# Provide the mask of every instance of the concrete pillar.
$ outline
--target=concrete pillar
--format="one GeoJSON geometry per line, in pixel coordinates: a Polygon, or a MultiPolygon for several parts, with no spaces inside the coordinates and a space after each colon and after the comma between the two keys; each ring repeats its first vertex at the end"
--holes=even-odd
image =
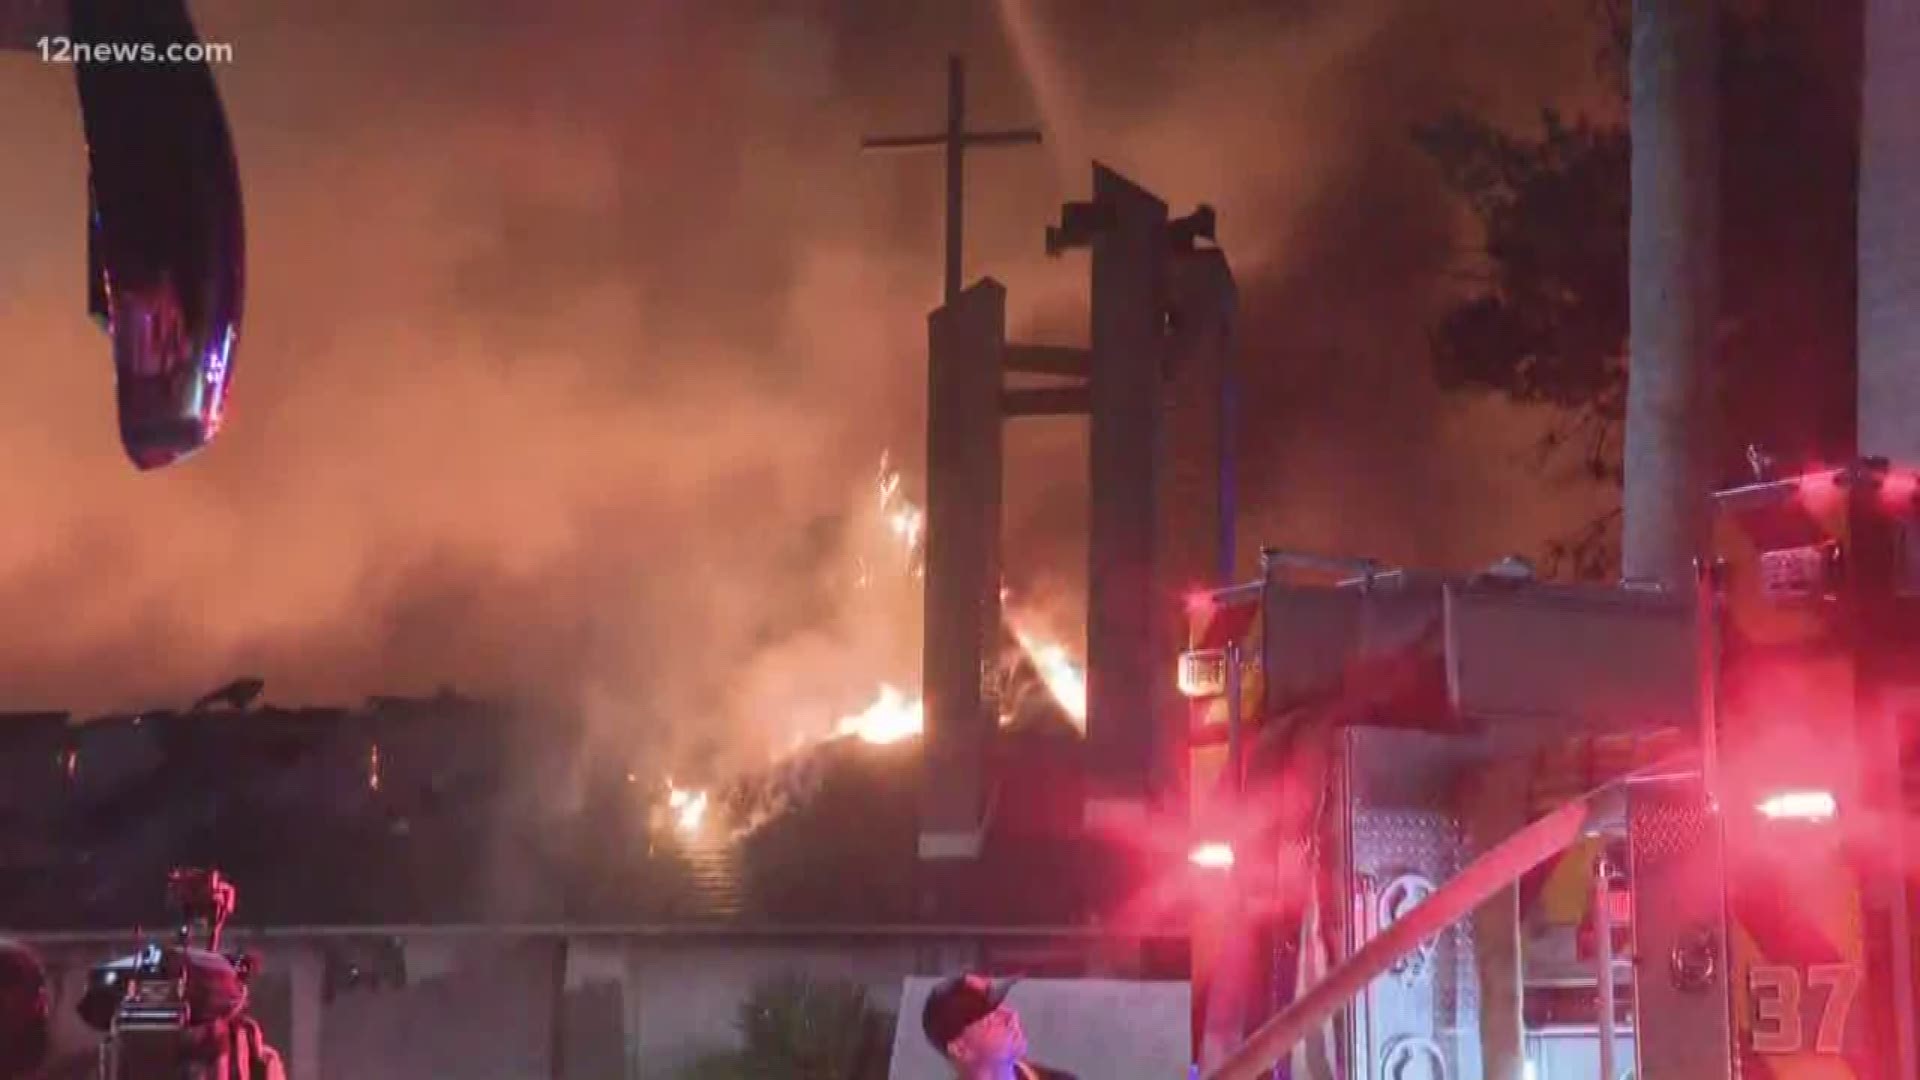
{"type": "Polygon", "coordinates": [[[1132,817],[1143,811],[1165,766],[1168,748],[1156,725],[1157,687],[1170,681],[1167,669],[1176,650],[1166,648],[1172,628],[1156,632],[1167,599],[1158,572],[1161,467],[1165,435],[1168,214],[1164,202],[1104,166],[1095,165],[1093,207],[1099,220],[1092,236],[1092,339],[1091,396],[1087,755],[1089,766],[1089,818],[1132,817]]]}
{"type": "MultiPolygon", "coordinates": [[[[1158,783],[1163,797],[1182,795],[1180,807],[1190,815],[1205,805],[1225,763],[1196,762],[1187,748],[1190,729],[1203,720],[1210,703],[1185,701],[1176,690],[1174,659],[1189,630],[1184,598],[1192,592],[1230,584],[1235,573],[1233,391],[1233,338],[1238,302],[1237,285],[1222,251],[1210,248],[1171,252],[1168,283],[1169,340],[1164,412],[1166,447],[1159,478],[1161,493],[1155,575],[1157,581],[1156,650],[1163,659],[1154,675],[1156,723],[1172,753],[1162,760],[1175,770],[1158,783]]],[[[1195,1038],[1203,1066],[1211,1067],[1243,1039],[1272,958],[1261,914],[1244,902],[1232,903],[1215,917],[1195,916],[1191,946],[1195,1038]]]]}
{"type": "Polygon", "coordinates": [[[1170,307],[1172,323],[1167,404],[1166,500],[1162,515],[1162,575],[1174,587],[1226,586],[1235,576],[1235,499],[1234,333],[1238,306],[1237,284],[1223,252],[1216,247],[1175,254],[1170,267],[1170,307]]]}
{"type": "Polygon", "coordinates": [[[1164,496],[1160,505],[1157,573],[1161,586],[1157,624],[1172,628],[1160,651],[1164,659],[1156,684],[1157,702],[1177,770],[1169,789],[1178,792],[1189,790],[1190,763],[1183,752],[1190,728],[1202,720],[1209,703],[1184,701],[1176,690],[1172,658],[1187,637],[1189,616],[1182,600],[1191,592],[1231,584],[1235,575],[1234,332],[1238,302],[1237,287],[1223,252],[1212,248],[1174,253],[1170,266],[1170,352],[1165,415],[1167,448],[1160,482],[1164,496]]]}
{"type": "Polygon", "coordinates": [[[1714,482],[1711,459],[1716,411],[1711,387],[1717,318],[1719,155],[1718,151],[1717,4],[1692,0],[1635,0],[1632,48],[1629,384],[1625,436],[1623,576],[1681,587],[1690,579],[1692,558],[1705,552],[1710,536],[1709,494],[1714,482]]]}
{"type": "Polygon", "coordinates": [[[934,311],[929,321],[926,576],[923,688],[926,712],[922,754],[920,856],[928,861],[976,858],[985,800],[985,765],[999,710],[990,679],[1000,635],[1001,415],[1001,364],[1005,346],[1005,289],[988,278],[963,291],[955,302],[934,311]]]}

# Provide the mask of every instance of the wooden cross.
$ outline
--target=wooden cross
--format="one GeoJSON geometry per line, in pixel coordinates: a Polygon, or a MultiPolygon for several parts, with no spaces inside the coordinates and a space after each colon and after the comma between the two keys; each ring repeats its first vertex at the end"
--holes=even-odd
{"type": "Polygon", "coordinates": [[[946,233],[944,301],[950,305],[956,300],[962,288],[962,255],[964,178],[963,157],[966,149],[1036,145],[1042,142],[1042,132],[1032,129],[968,132],[965,125],[965,71],[963,58],[952,54],[948,63],[949,83],[947,125],[943,133],[928,135],[872,137],[863,140],[862,149],[869,152],[900,152],[940,148],[944,150],[946,165],[946,233]]]}

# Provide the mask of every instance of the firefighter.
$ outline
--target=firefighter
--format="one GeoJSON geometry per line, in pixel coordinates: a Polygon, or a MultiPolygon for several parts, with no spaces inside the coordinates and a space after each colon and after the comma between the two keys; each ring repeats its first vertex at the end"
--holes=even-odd
{"type": "Polygon", "coordinates": [[[1012,983],[996,986],[984,977],[967,975],[944,982],[931,991],[922,1012],[923,1031],[934,1049],[950,1063],[958,1080],[1076,1080],[1069,1074],[1026,1062],[1028,1046],[1017,1012],[1003,1002],[1012,983]]]}
{"type": "Polygon", "coordinates": [[[18,1080],[35,1075],[46,1055],[49,1044],[50,997],[43,967],[32,951],[22,944],[0,938],[0,1080],[18,1080]]]}

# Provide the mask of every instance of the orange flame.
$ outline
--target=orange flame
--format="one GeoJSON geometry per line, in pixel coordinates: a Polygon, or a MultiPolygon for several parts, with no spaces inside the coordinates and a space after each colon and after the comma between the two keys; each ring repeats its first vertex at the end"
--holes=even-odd
{"type": "Polygon", "coordinates": [[[1039,619],[1018,612],[1013,606],[1013,593],[1003,584],[1000,590],[1004,622],[1052,697],[1073,724],[1084,734],[1086,726],[1088,689],[1084,666],[1076,661],[1062,642],[1038,631],[1035,624],[1039,619]]]}
{"type": "Polygon", "coordinates": [[[675,829],[683,835],[690,836],[699,834],[705,821],[709,798],[705,790],[682,789],[675,786],[672,781],[667,780],[667,806],[672,816],[675,829]]]}
{"type": "Polygon", "coordinates": [[[924,576],[919,561],[925,536],[925,511],[902,494],[902,476],[891,464],[889,454],[882,453],[877,493],[880,515],[889,533],[902,549],[907,569],[916,578],[924,576]]]}
{"type": "Polygon", "coordinates": [[[1084,733],[1087,715],[1087,688],[1085,672],[1071,657],[1063,645],[1042,639],[1016,625],[1012,625],[1013,634],[1052,696],[1075,726],[1084,733]]]}
{"type": "MultiPolygon", "coordinates": [[[[855,587],[865,589],[875,585],[877,575],[897,554],[904,562],[895,569],[917,579],[924,578],[923,554],[927,536],[926,512],[905,495],[902,475],[883,453],[873,494],[884,551],[870,551],[855,558],[855,587]]],[[[773,750],[773,763],[798,756],[824,740],[856,739],[871,746],[890,746],[920,737],[926,728],[923,698],[894,683],[880,681],[871,701],[859,711],[842,716],[823,732],[796,735],[784,752],[773,750]]],[[[1043,619],[1008,607],[1003,611],[1004,622],[1052,698],[1075,726],[1084,732],[1087,712],[1087,682],[1084,670],[1062,643],[1037,630],[1043,619]]],[[[680,788],[668,781],[664,816],[675,832],[690,840],[701,835],[709,828],[709,796],[706,791],[680,788]]],[[[1012,595],[1003,587],[1001,597],[1004,605],[1012,595]]],[[[1002,716],[1002,725],[1012,722],[1013,716],[1002,716]]]]}
{"type": "Polygon", "coordinates": [[[917,698],[910,699],[894,686],[882,684],[875,700],[864,711],[839,719],[834,732],[836,737],[853,737],[874,745],[889,745],[920,735],[924,727],[924,704],[917,698]]]}

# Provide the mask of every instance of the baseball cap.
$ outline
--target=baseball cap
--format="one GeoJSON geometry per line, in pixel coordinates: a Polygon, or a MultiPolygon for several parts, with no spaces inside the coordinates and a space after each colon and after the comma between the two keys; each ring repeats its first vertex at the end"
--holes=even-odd
{"type": "Polygon", "coordinates": [[[945,981],[930,991],[922,1012],[923,1032],[934,1048],[942,1052],[970,1026],[997,1010],[1019,979],[1008,979],[997,984],[982,976],[968,974],[945,981]]]}

